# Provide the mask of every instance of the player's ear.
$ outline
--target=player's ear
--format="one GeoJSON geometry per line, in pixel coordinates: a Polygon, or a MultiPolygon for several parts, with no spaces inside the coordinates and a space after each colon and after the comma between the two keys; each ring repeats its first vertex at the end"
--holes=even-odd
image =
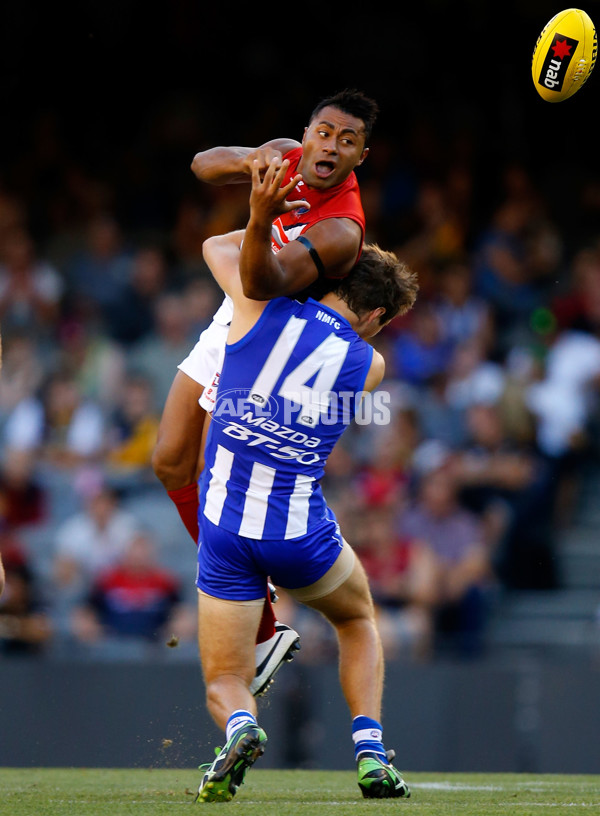
{"type": "Polygon", "coordinates": [[[367,324],[375,328],[379,331],[381,327],[381,322],[380,320],[381,316],[385,314],[386,310],[384,307],[378,307],[369,313],[367,320],[367,324]]]}
{"type": "Polygon", "coordinates": [[[369,148],[365,147],[362,152],[359,161],[358,161],[356,166],[360,166],[363,163],[367,156],[369,152],[369,148]]]}
{"type": "Polygon", "coordinates": [[[304,129],[303,135],[302,138],[302,143],[303,145],[308,131],[308,127],[307,125],[304,129]]]}
{"type": "Polygon", "coordinates": [[[360,319],[357,331],[361,337],[372,336],[378,333],[381,328],[380,318],[386,311],[384,307],[378,307],[368,312],[364,312],[360,319]]]}

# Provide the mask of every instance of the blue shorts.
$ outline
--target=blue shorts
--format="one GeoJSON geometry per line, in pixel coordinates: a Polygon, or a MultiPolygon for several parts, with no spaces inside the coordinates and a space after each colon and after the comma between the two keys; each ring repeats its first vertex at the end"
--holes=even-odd
{"type": "Polygon", "coordinates": [[[198,556],[198,571],[196,583],[199,589],[214,597],[231,600],[253,600],[265,597],[267,590],[267,580],[283,588],[294,589],[308,586],[319,580],[333,565],[341,553],[343,541],[335,515],[329,508],[327,519],[306,535],[286,540],[260,540],[238,535],[218,527],[201,514],[199,518],[200,530],[198,556]]]}

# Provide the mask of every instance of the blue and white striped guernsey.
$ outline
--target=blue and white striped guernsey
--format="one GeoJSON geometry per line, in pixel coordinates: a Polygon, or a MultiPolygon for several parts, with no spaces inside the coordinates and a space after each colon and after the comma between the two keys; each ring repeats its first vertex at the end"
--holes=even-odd
{"type": "Polygon", "coordinates": [[[329,453],[353,417],[372,361],[373,350],[338,313],[310,298],[305,303],[278,297],[270,302],[255,325],[243,339],[227,346],[205,449],[205,466],[199,481],[200,511],[214,524],[231,532],[255,539],[290,539],[304,535],[326,520],[326,504],[319,484],[329,453]]]}

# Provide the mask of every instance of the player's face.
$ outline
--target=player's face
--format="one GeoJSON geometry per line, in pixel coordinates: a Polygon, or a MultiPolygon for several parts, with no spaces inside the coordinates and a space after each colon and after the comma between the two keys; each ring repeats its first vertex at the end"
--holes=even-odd
{"type": "Polygon", "coordinates": [[[328,189],[344,181],[356,166],[360,165],[366,157],[368,150],[365,146],[365,134],[363,121],[345,113],[335,107],[329,106],[321,110],[305,130],[303,141],[303,154],[297,170],[302,173],[305,184],[318,189],[328,189]]]}

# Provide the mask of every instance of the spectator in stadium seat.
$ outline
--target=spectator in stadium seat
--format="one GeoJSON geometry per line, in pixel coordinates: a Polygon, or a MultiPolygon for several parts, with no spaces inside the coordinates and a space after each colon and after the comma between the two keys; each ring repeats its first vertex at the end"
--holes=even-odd
{"type": "Polygon", "coordinates": [[[0,421],[4,422],[20,402],[35,395],[43,382],[45,374],[45,351],[47,357],[48,351],[35,341],[34,337],[25,330],[8,332],[2,324],[2,374],[0,378],[0,421]]]}
{"type": "Polygon", "coordinates": [[[154,476],[151,470],[151,459],[157,436],[159,417],[153,407],[153,398],[152,385],[146,376],[133,373],[126,378],[119,403],[107,421],[106,466],[112,478],[125,477],[143,482],[146,476],[154,476]]]}
{"type": "Polygon", "coordinates": [[[433,309],[440,319],[444,332],[454,345],[472,341],[477,342],[485,351],[489,350],[494,337],[494,330],[491,311],[486,301],[473,292],[473,275],[468,263],[452,262],[442,267],[438,276],[437,289],[433,302],[433,309]]]}
{"type": "Polygon", "coordinates": [[[377,621],[385,654],[388,658],[405,657],[422,660],[430,657],[433,644],[433,604],[435,596],[436,563],[429,548],[417,541],[406,538],[398,534],[394,522],[396,514],[391,504],[386,507],[377,506],[360,513],[353,521],[353,544],[367,574],[376,609],[377,621]]]}
{"type": "Polygon", "coordinates": [[[445,371],[449,363],[453,345],[444,334],[442,324],[431,303],[425,301],[416,306],[408,324],[398,335],[394,344],[395,368],[398,378],[418,388],[425,387],[431,379],[445,371]]]}
{"type": "Polygon", "coordinates": [[[72,621],[72,631],[77,640],[86,643],[97,643],[107,638],[139,639],[150,642],[156,642],[173,634],[189,642],[195,642],[196,632],[196,607],[182,605],[180,580],[167,569],[157,562],[154,541],[146,533],[138,533],[128,543],[121,556],[113,566],[101,572],[94,581],[84,603],[74,609],[72,621]]]}
{"type": "Polygon", "coordinates": [[[461,258],[465,252],[466,226],[457,206],[451,204],[448,187],[436,180],[421,179],[413,210],[415,218],[410,237],[397,249],[401,257],[421,274],[429,267],[461,258]]]}
{"type": "Polygon", "coordinates": [[[600,250],[586,247],[576,252],[570,262],[567,278],[568,284],[550,303],[551,309],[557,323],[557,327],[559,331],[576,328],[582,325],[592,326],[600,324],[600,250]]]}
{"type": "Polygon", "coordinates": [[[484,533],[476,516],[461,507],[458,500],[458,485],[446,463],[442,463],[422,475],[418,484],[416,499],[400,515],[397,528],[400,535],[419,542],[430,550],[434,563],[434,594],[433,599],[437,645],[457,647],[459,654],[466,656],[479,655],[483,648],[486,617],[486,594],[494,579],[490,556],[484,542],[484,533]]]}
{"type": "Polygon", "coordinates": [[[131,254],[126,244],[122,230],[113,214],[109,212],[100,212],[90,218],[86,227],[85,244],[81,251],[73,253],[67,263],[69,287],[72,303],[78,311],[97,315],[109,333],[112,326],[112,309],[124,295],[131,272],[131,254]]]}
{"type": "Polygon", "coordinates": [[[56,329],[59,314],[60,303],[64,288],[64,283],[58,272],[47,262],[37,259],[34,243],[29,233],[22,227],[10,233],[3,243],[0,261],[0,317],[4,331],[15,330],[23,330],[32,336],[49,339],[56,329]]]}
{"type": "MultiPolygon", "coordinates": [[[[491,521],[493,517],[504,518],[510,517],[513,504],[532,484],[535,477],[535,458],[532,451],[510,439],[504,428],[502,414],[499,405],[476,402],[467,408],[467,418],[469,434],[465,446],[452,457],[452,470],[461,492],[461,502],[485,521],[489,515],[490,530],[499,526],[491,521]]],[[[496,533],[487,537],[488,545],[493,549],[498,542],[496,533]]]]}
{"type": "Polygon", "coordinates": [[[7,524],[16,528],[24,526],[41,524],[48,519],[47,495],[36,476],[35,471],[35,458],[32,452],[13,449],[4,450],[3,460],[0,465],[0,491],[3,495],[5,504],[4,514],[7,524]]]}
{"type": "Polygon", "coordinates": [[[600,401],[600,325],[582,321],[568,328],[557,330],[549,340],[542,373],[538,380],[530,383],[525,392],[525,404],[535,418],[537,447],[551,472],[551,478],[554,488],[552,507],[552,519],[556,528],[564,528],[574,520],[573,516],[587,458],[594,452],[597,435],[596,426],[600,401]]]}
{"type": "Polygon", "coordinates": [[[105,569],[115,564],[122,556],[140,526],[138,519],[120,506],[118,493],[107,485],[100,485],[90,491],[83,509],[60,524],[55,534],[54,580],[58,593],[63,597],[69,594],[76,599],[86,593],[91,582],[105,569]]]}
{"type": "Polygon", "coordinates": [[[491,224],[478,236],[473,258],[474,292],[489,304],[497,335],[496,340],[501,349],[506,350],[522,331],[532,312],[542,301],[541,293],[536,289],[532,271],[527,262],[527,231],[531,224],[532,211],[528,202],[509,198],[501,203],[493,214],[491,224]]]}
{"type": "Polygon", "coordinates": [[[198,336],[212,323],[212,316],[216,313],[221,301],[221,292],[216,285],[212,277],[198,275],[193,278],[184,286],[183,293],[188,306],[190,317],[190,333],[194,336],[198,336]]]}
{"type": "Polygon", "coordinates": [[[22,400],[9,415],[4,430],[4,440],[7,449],[13,449],[35,453],[41,461],[54,468],[67,469],[98,460],[102,450],[104,420],[101,409],[94,401],[85,399],[73,375],[68,372],[56,371],[51,374],[39,395],[22,400]]]}
{"type": "Polygon", "coordinates": [[[189,353],[191,322],[188,304],[183,294],[175,292],[164,292],[155,301],[155,329],[132,345],[128,351],[128,366],[142,373],[152,382],[155,409],[162,411],[172,382],[172,371],[176,369],[179,362],[189,353]]]}
{"type": "Polygon", "coordinates": [[[549,510],[553,503],[552,471],[534,447],[512,438],[505,430],[501,406],[497,404],[473,404],[467,410],[469,437],[466,446],[452,457],[452,470],[460,491],[461,503],[478,516],[484,525],[487,545],[494,558],[499,577],[509,586],[524,588],[552,588],[556,583],[552,541],[552,514],[549,510]]]}
{"type": "Polygon", "coordinates": [[[448,412],[453,410],[463,412],[473,403],[497,403],[505,393],[507,375],[504,367],[499,363],[488,359],[485,355],[484,345],[480,340],[473,338],[457,344],[454,349],[445,385],[445,396],[448,412]]]}
{"type": "Polygon", "coordinates": [[[72,372],[83,397],[95,403],[104,411],[110,411],[115,405],[125,381],[126,369],[126,355],[125,348],[106,334],[102,327],[93,318],[88,319],[86,315],[74,315],[62,322],[59,337],[59,354],[60,366],[66,370],[72,372]]]}
{"type": "Polygon", "coordinates": [[[169,268],[166,256],[161,247],[149,244],[141,246],[133,251],[129,277],[120,296],[111,308],[110,327],[110,336],[125,347],[141,340],[155,329],[155,313],[154,304],[166,289],[169,275],[169,268]]]}
{"type": "Polygon", "coordinates": [[[53,632],[50,617],[42,606],[38,588],[33,571],[19,540],[14,537],[9,530],[1,530],[0,538],[0,654],[11,655],[39,654],[50,642],[53,632]]]}

